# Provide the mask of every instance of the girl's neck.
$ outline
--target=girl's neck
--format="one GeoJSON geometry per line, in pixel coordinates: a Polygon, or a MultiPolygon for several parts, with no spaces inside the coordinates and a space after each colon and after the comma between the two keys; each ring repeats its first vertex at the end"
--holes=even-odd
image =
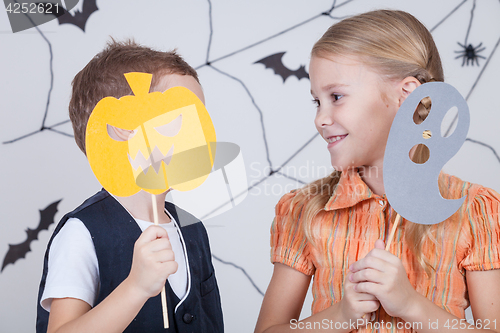
{"type": "MultiPolygon", "coordinates": [[[[137,193],[131,196],[127,197],[115,197],[128,211],[134,218],[150,222],[154,222],[153,206],[152,199],[152,194],[141,190],[137,193]]],[[[158,195],[154,195],[157,204],[158,220],[160,224],[164,223],[168,223],[171,221],[168,215],[164,213],[165,206],[164,204],[166,195],[169,191],[168,189],[167,191],[158,195]]]]}
{"type": "Polygon", "coordinates": [[[361,178],[367,185],[371,190],[374,193],[381,196],[385,194],[385,188],[384,188],[382,167],[376,166],[363,166],[358,168],[358,172],[361,178]]]}

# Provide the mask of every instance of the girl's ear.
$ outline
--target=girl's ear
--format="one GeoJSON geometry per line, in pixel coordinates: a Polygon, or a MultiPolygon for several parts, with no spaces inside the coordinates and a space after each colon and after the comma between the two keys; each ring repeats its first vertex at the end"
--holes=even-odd
{"type": "Polygon", "coordinates": [[[399,90],[400,94],[399,99],[399,105],[400,107],[403,102],[417,87],[421,85],[420,81],[419,81],[414,77],[409,76],[411,77],[407,77],[400,82],[399,85],[399,90]]]}

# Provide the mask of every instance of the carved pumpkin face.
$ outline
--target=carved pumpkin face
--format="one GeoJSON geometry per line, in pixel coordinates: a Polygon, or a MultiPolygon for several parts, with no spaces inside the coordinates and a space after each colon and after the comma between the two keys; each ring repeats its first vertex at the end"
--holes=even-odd
{"type": "Polygon", "coordinates": [[[119,99],[107,97],[98,102],[88,121],[86,136],[86,148],[88,160],[97,179],[107,191],[117,196],[130,196],[142,189],[152,194],[159,194],[171,188],[183,191],[191,190],[202,184],[212,169],[215,152],[209,142],[216,142],[215,130],[210,117],[204,105],[194,93],[185,87],[179,86],[171,88],[162,93],[158,92],[149,93],[152,75],[145,73],[127,73],[125,76],[135,96],[125,96],[119,99]],[[126,141],[117,141],[108,135],[108,125],[133,132],[126,141]]]}

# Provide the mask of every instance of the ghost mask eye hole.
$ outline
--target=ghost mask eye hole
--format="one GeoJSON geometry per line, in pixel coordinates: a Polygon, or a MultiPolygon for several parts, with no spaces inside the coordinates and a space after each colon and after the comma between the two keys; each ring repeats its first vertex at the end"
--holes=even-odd
{"type": "Polygon", "coordinates": [[[182,114],[179,115],[179,116],[169,123],[166,124],[158,127],[155,127],[155,130],[160,134],[164,136],[172,137],[176,136],[179,132],[182,124],[182,114]]]}
{"type": "Polygon", "coordinates": [[[107,124],[107,132],[108,134],[113,140],[122,142],[130,140],[136,133],[138,131],[134,130],[128,130],[120,128],[107,124]]]}

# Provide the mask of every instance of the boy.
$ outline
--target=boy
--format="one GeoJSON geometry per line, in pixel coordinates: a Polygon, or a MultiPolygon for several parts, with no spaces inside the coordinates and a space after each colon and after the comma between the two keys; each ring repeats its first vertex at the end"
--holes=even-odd
{"type": "MultiPolygon", "coordinates": [[[[129,197],[115,197],[102,190],[73,211],[65,215],[56,228],[47,248],[38,299],[37,332],[223,332],[222,309],[207,236],[204,226],[195,217],[165,201],[166,192],[156,196],[159,226],[152,225],[153,218],[151,194],[141,191],[129,197]],[[162,309],[159,293],[165,285],[170,329],[163,329],[162,309]]],[[[151,91],[164,91],[175,86],[183,86],[194,92],[204,104],[204,98],[196,71],[174,52],[158,52],[131,42],[122,43],[111,41],[103,51],[95,56],[84,69],[75,76],[69,110],[77,144],[85,154],[85,133],[88,119],[96,104],[106,96],[118,98],[133,94],[123,74],[130,72],[152,73],[151,91]]],[[[114,140],[125,141],[135,132],[108,125],[108,133],[114,140]]]]}

